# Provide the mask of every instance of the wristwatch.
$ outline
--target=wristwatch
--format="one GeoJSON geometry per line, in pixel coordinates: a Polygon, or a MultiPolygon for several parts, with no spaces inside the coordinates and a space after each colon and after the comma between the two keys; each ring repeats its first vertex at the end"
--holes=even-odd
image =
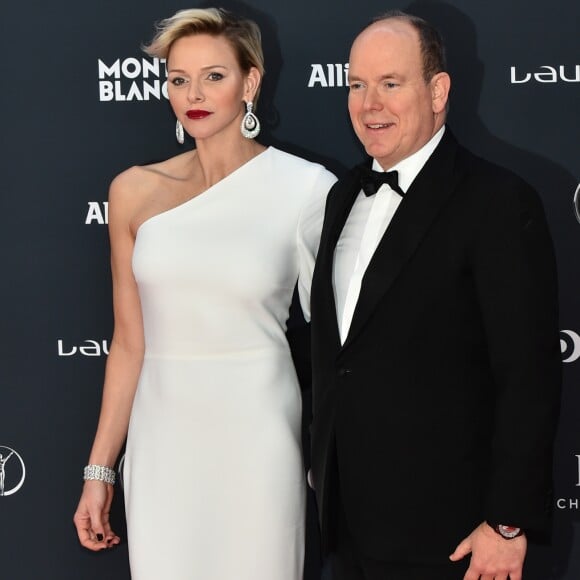
{"type": "Polygon", "coordinates": [[[519,527],[517,527],[501,524],[495,524],[488,522],[488,525],[498,534],[505,539],[512,539],[517,537],[523,534],[523,530],[519,527]]]}

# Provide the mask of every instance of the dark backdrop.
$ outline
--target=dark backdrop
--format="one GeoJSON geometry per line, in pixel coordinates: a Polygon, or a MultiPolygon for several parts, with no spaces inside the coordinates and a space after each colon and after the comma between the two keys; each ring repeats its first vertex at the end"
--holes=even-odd
{"type": "MultiPolygon", "coordinates": [[[[153,22],[191,5],[173,1],[136,0],[85,2],[5,2],[1,18],[1,134],[0,249],[3,268],[0,303],[4,304],[0,375],[0,454],[6,458],[4,496],[0,498],[0,576],[5,580],[129,578],[126,545],[104,554],[92,554],[78,547],[71,520],[81,487],[81,471],[87,457],[96,424],[105,359],[112,326],[105,202],[109,180],[128,166],[165,158],[181,151],[173,137],[174,119],[162,94],[163,66],[158,74],[138,48],[153,34],[153,22]]],[[[579,501],[580,477],[579,418],[580,331],[578,254],[580,231],[573,204],[578,181],[580,50],[578,28],[580,6],[576,0],[504,0],[395,3],[391,0],[356,2],[329,0],[251,0],[247,3],[223,1],[221,5],[255,18],[263,29],[267,72],[259,111],[264,126],[263,141],[324,163],[338,175],[364,156],[347,122],[344,69],[351,40],[369,18],[389,8],[406,8],[437,23],[446,37],[453,83],[449,124],[462,142],[484,156],[516,170],[535,186],[543,198],[555,240],[560,271],[562,348],[565,376],[562,418],[558,437],[555,469],[554,540],[552,547],[531,547],[527,563],[526,580],[580,579],[579,501]]],[[[310,525],[307,577],[316,579],[316,527],[310,525]]],[[[122,503],[118,497],[112,517],[123,534],[122,503]]],[[[416,461],[428,495],[431,474],[421,473],[421,458],[416,461]]]]}

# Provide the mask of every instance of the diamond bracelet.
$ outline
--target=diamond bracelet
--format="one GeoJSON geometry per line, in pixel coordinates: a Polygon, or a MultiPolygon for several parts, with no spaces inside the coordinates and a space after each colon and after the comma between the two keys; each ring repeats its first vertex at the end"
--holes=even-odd
{"type": "Polygon", "coordinates": [[[114,469],[110,468],[110,467],[91,464],[84,467],[84,473],[83,477],[84,481],[91,480],[95,480],[102,481],[111,485],[115,485],[116,475],[114,469]]]}

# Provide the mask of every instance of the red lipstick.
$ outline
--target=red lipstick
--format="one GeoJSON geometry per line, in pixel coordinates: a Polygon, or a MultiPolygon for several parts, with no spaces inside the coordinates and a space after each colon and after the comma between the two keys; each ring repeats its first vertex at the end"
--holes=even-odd
{"type": "Polygon", "coordinates": [[[203,119],[212,114],[208,111],[202,110],[190,110],[186,112],[186,116],[190,119],[196,120],[203,119]]]}

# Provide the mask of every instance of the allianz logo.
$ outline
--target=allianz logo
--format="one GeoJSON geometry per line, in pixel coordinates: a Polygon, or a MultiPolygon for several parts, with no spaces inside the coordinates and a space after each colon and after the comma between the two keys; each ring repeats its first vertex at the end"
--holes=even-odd
{"type": "Polygon", "coordinates": [[[517,70],[515,66],[510,67],[510,80],[511,84],[519,84],[526,83],[533,81],[540,83],[556,83],[560,82],[575,83],[580,82],[580,64],[567,66],[565,65],[554,66],[544,65],[539,67],[537,71],[527,71],[517,70]]]}
{"type": "Polygon", "coordinates": [[[85,219],[85,224],[88,225],[97,224],[104,225],[108,224],[108,202],[89,201],[87,213],[85,219]]]}
{"type": "Polygon", "coordinates": [[[107,340],[100,340],[100,341],[88,339],[84,340],[82,344],[77,345],[65,343],[64,339],[58,339],[57,343],[58,355],[60,357],[69,357],[77,355],[92,357],[97,357],[109,354],[109,345],[107,340]]]}
{"type": "Polygon", "coordinates": [[[310,64],[311,68],[310,77],[307,85],[309,88],[316,87],[321,87],[325,88],[332,87],[344,87],[348,86],[348,75],[349,63],[330,63],[328,64],[310,64]]]}

